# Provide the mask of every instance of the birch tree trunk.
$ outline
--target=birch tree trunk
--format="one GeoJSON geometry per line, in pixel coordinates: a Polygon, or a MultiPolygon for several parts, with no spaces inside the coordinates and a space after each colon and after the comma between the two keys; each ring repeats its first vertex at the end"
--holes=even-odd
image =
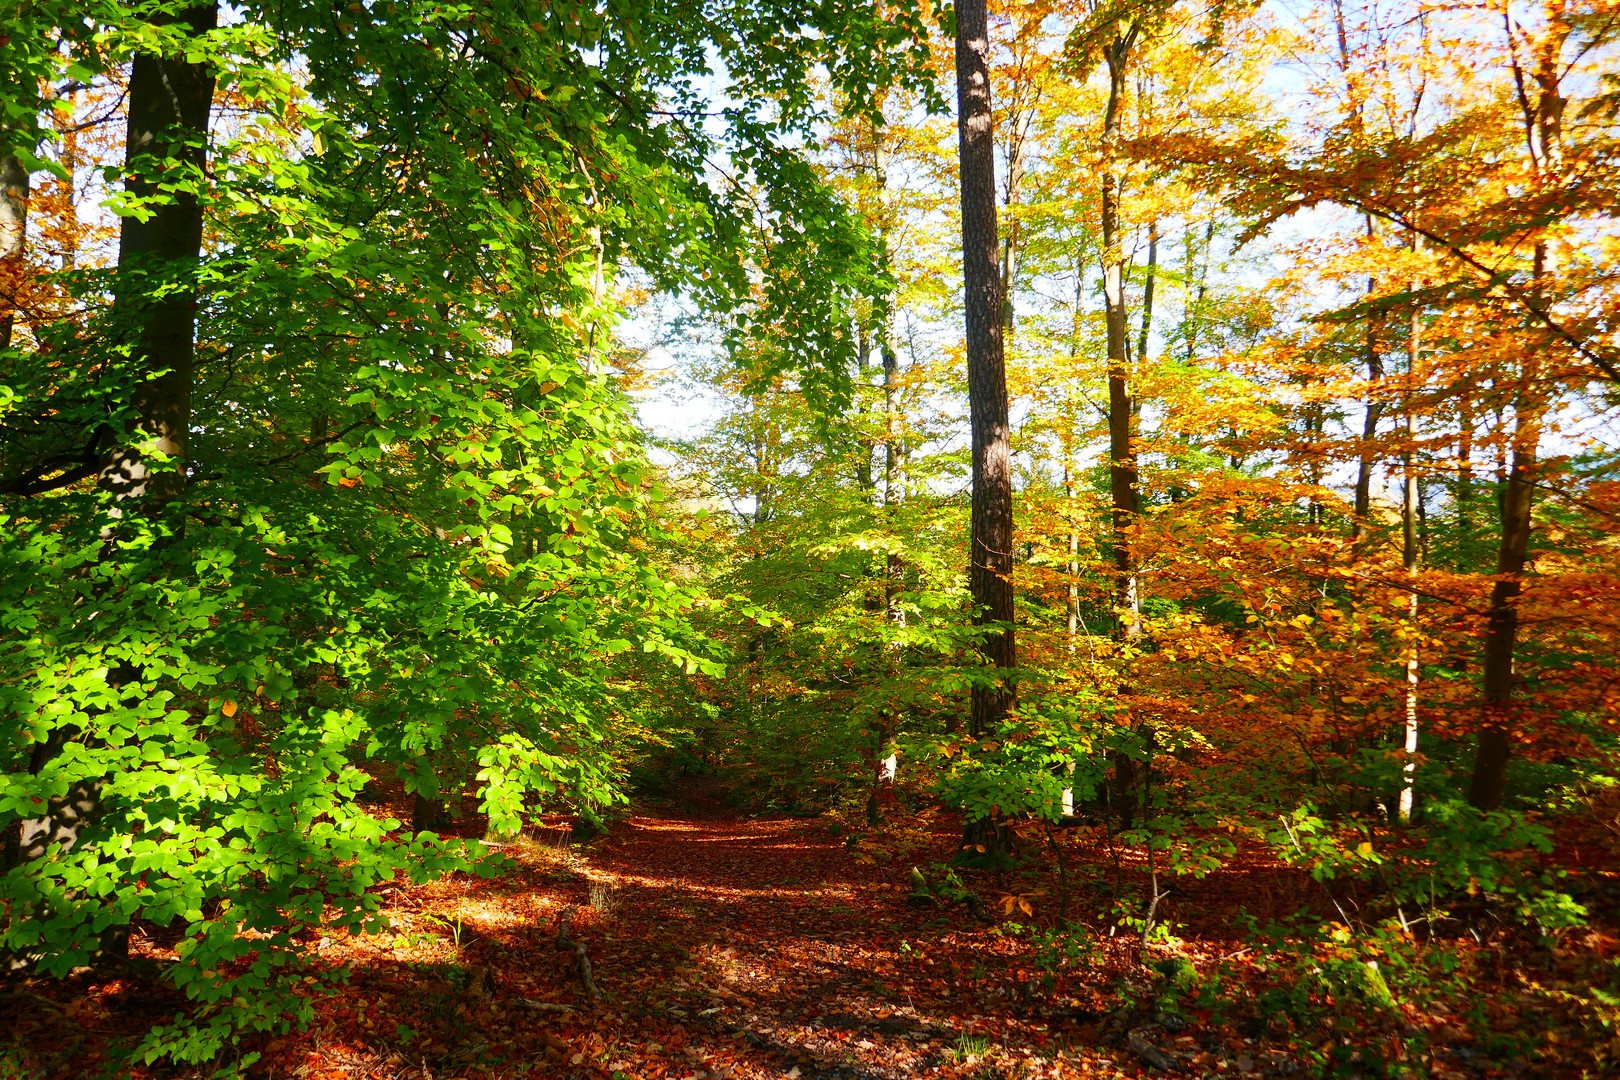
{"type": "MultiPolygon", "coordinates": [[[[1414,456],[1414,420],[1411,396],[1418,374],[1421,339],[1420,313],[1415,302],[1410,320],[1408,354],[1408,375],[1404,398],[1403,501],[1402,510],[1403,562],[1408,582],[1405,673],[1406,677],[1403,716],[1403,782],[1398,802],[1397,817],[1401,824],[1410,822],[1415,805],[1416,755],[1419,744],[1418,714],[1420,675],[1419,595],[1416,589],[1420,559],[1418,531],[1419,495],[1414,456]]],[[[1417,294],[1417,283],[1413,281],[1410,291],[1417,294]]],[[[1412,246],[1418,247],[1415,235],[1412,246]]]]}
{"type": "Polygon", "coordinates": [[[17,302],[25,266],[25,253],[29,190],[29,174],[18,158],[6,153],[0,160],[0,349],[8,348],[12,340],[17,309],[17,302]]]}

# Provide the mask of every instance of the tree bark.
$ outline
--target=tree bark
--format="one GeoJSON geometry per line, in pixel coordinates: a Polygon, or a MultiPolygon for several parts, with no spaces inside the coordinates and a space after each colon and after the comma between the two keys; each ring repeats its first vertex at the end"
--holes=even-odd
{"type": "MultiPolygon", "coordinates": [[[[883,503],[886,528],[894,532],[894,510],[904,499],[908,479],[899,383],[900,379],[895,296],[892,291],[883,296],[879,305],[876,329],[882,362],[884,416],[883,503]]],[[[882,269],[886,272],[891,268],[890,228],[892,224],[887,183],[887,153],[882,126],[873,130],[875,177],[883,210],[879,239],[879,253],[882,269]]],[[[897,627],[905,627],[905,616],[899,602],[903,583],[904,563],[899,553],[891,550],[886,557],[886,610],[890,621],[897,627]]]]}
{"type": "MultiPolygon", "coordinates": [[[[979,650],[991,671],[971,689],[970,735],[980,739],[1004,719],[1016,701],[1011,671],[1015,663],[1014,598],[1009,574],[1012,568],[1012,498],[1009,409],[1005,375],[994,156],[995,149],[989,76],[986,0],[963,0],[956,7],[955,61],[957,81],[960,192],[966,351],[972,454],[972,502],[970,556],[970,591],[979,650]]],[[[994,859],[1011,849],[1010,828],[991,817],[965,823],[964,850],[978,848],[994,859]]]]}
{"type": "MultiPolygon", "coordinates": [[[[1109,76],[1109,94],[1104,119],[1101,188],[1102,253],[1108,381],[1109,468],[1114,571],[1115,639],[1128,650],[1141,636],[1141,596],[1129,531],[1139,515],[1138,471],[1133,430],[1137,412],[1131,391],[1121,211],[1123,193],[1117,155],[1129,57],[1141,24],[1133,24],[1103,48],[1109,76]]],[[[1118,749],[1112,753],[1112,790],[1121,827],[1130,828],[1134,815],[1135,763],[1129,754],[1118,749]]],[[[1117,693],[1127,698],[1133,689],[1127,672],[1117,693]]]]}
{"type": "Polygon", "coordinates": [[[989,77],[987,20],[985,0],[966,0],[957,6],[956,62],[965,319],[973,478],[970,578],[975,626],[999,625],[980,634],[980,650],[997,675],[972,689],[970,732],[980,737],[1004,718],[1014,703],[1014,691],[1007,673],[1015,664],[1013,591],[1009,576],[1012,566],[1012,499],[1009,414],[1002,335],[993,127],[989,77]]]}
{"type": "Polygon", "coordinates": [[[1025,146],[1034,113],[1033,108],[1018,109],[1011,118],[1011,129],[1006,148],[1006,174],[1004,190],[1004,204],[1007,210],[1006,234],[1002,241],[1002,256],[1000,277],[1001,317],[1004,333],[1013,330],[1015,319],[1015,291],[1020,249],[1019,222],[1014,210],[1017,205],[1025,167],[1025,146]]]}
{"type": "MultiPolygon", "coordinates": [[[[103,468],[99,483],[120,502],[146,502],[147,514],[175,498],[184,487],[183,461],[188,443],[196,313],[195,273],[202,240],[202,209],[194,192],[177,191],[153,206],[145,220],[132,216],[122,218],[116,308],[119,325],[134,336],[134,412],[137,428],[154,440],[151,447],[177,464],[161,469],[133,439],[119,439],[103,468]],[[167,285],[165,294],[152,298],[153,288],[167,285]]],[[[184,165],[201,182],[205,170],[207,129],[215,82],[208,65],[139,53],[132,62],[126,144],[127,192],[138,200],[158,196],[157,184],[146,173],[147,166],[168,163],[165,173],[184,165]]],[[[177,19],[199,36],[216,26],[217,8],[211,3],[187,9],[177,19]]]]}
{"type": "MultiPolygon", "coordinates": [[[[116,325],[133,339],[131,366],[134,430],[117,433],[99,476],[100,487],[115,498],[111,524],[104,535],[106,560],[119,559],[118,543],[133,522],[151,522],[183,491],[192,380],[196,306],[195,273],[201,250],[202,210],[195,193],[177,192],[152,205],[145,222],[133,216],[122,218],[115,304],[116,325]],[[150,459],[137,434],[152,438],[152,448],[175,462],[172,466],[150,459]],[[153,300],[153,291],[168,290],[153,300]]],[[[131,64],[126,142],[126,191],[137,200],[159,195],[152,176],[161,173],[171,183],[180,168],[189,167],[202,181],[214,80],[208,65],[138,53],[131,64]]],[[[18,848],[7,856],[23,863],[46,855],[54,846],[64,852],[73,849],[83,828],[99,814],[103,779],[81,777],[70,781],[64,794],[48,799],[44,815],[22,822],[18,848]]],[[[29,770],[39,776],[68,743],[83,736],[75,726],[65,724],[34,749],[29,770]]],[[[199,35],[216,26],[216,8],[210,4],[187,9],[177,20],[199,35]]],[[[108,681],[115,687],[134,681],[140,672],[126,664],[109,672],[108,681]]]]}
{"type": "Polygon", "coordinates": [[[1134,413],[1128,359],[1127,316],[1124,293],[1124,262],[1121,215],[1122,185],[1116,160],[1129,54],[1139,31],[1135,24],[1104,49],[1111,83],[1104,125],[1101,203],[1105,315],[1109,396],[1108,410],[1110,485],[1114,550],[1116,629],[1119,640],[1132,644],[1141,634],[1141,604],[1135,563],[1128,532],[1138,515],[1138,472],[1133,433],[1134,413]]]}
{"type": "MultiPolygon", "coordinates": [[[[1419,744],[1418,712],[1420,676],[1419,596],[1416,588],[1420,558],[1418,530],[1419,495],[1414,455],[1414,420],[1411,396],[1418,374],[1421,339],[1420,313],[1414,301],[1409,327],[1408,370],[1403,404],[1404,420],[1402,533],[1403,541],[1403,565],[1408,581],[1405,673],[1406,677],[1403,724],[1403,781],[1397,808],[1397,820],[1403,824],[1410,822],[1415,805],[1416,755],[1419,744]]],[[[1416,294],[1418,284],[1414,281],[1410,290],[1416,294]]],[[[1414,235],[1413,246],[1418,246],[1414,235]]]]}
{"type": "Polygon", "coordinates": [[[8,348],[12,341],[19,293],[25,269],[24,257],[29,196],[29,174],[18,158],[6,153],[0,160],[0,349],[8,348]]]}
{"type": "MultiPolygon", "coordinates": [[[[1384,375],[1375,319],[1369,312],[1364,330],[1364,344],[1369,390],[1365,407],[1363,428],[1354,498],[1354,511],[1352,523],[1352,539],[1360,542],[1366,535],[1371,496],[1371,478],[1377,460],[1372,447],[1376,439],[1383,406],[1378,396],[1384,375]]],[[[1368,275],[1364,293],[1370,300],[1376,289],[1376,278],[1368,275]]],[[[1370,241],[1376,235],[1373,217],[1366,215],[1366,233],[1370,241]]]]}
{"type": "Polygon", "coordinates": [[[1136,357],[1138,363],[1145,362],[1148,350],[1153,310],[1157,268],[1159,233],[1159,224],[1156,218],[1149,221],[1149,240],[1148,257],[1145,267],[1143,300],[1136,357]]]}
{"type": "Polygon", "coordinates": [[[1504,793],[1506,769],[1511,750],[1510,711],[1518,624],[1517,600],[1522,591],[1522,576],[1527,562],[1538,446],[1539,418],[1527,410],[1516,417],[1513,453],[1501,506],[1501,539],[1487,622],[1483,661],[1484,726],[1480,732],[1470,790],[1470,802],[1479,809],[1490,810],[1499,807],[1504,793]]]}
{"type": "MultiPolygon", "coordinates": [[[[1470,788],[1470,803],[1483,811],[1497,808],[1502,801],[1511,746],[1513,681],[1519,619],[1517,606],[1528,556],[1540,429],[1547,406],[1538,385],[1542,367],[1534,345],[1525,351],[1515,409],[1512,457],[1501,501],[1501,540],[1487,623],[1482,673],[1484,714],[1470,788]]],[[[1519,97],[1530,164],[1538,185],[1546,180],[1563,181],[1562,120],[1566,105],[1560,84],[1565,67],[1562,50],[1572,28],[1558,0],[1547,0],[1548,29],[1535,43],[1534,96],[1521,90],[1519,97]]],[[[1531,296],[1533,313],[1544,310],[1547,283],[1553,271],[1553,253],[1546,240],[1538,240],[1534,247],[1531,296]]],[[[1507,24],[1510,37],[1515,33],[1511,19],[1507,24]]]]}

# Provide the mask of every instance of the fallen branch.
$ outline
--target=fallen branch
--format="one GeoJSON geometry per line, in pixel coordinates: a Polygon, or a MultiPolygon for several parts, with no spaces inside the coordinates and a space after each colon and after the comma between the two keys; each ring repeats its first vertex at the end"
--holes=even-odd
{"type": "Polygon", "coordinates": [[[592,966],[587,954],[588,948],[587,943],[570,940],[564,921],[568,913],[566,912],[558,918],[555,947],[559,951],[573,953],[576,959],[581,981],[593,1001],[600,1001],[601,994],[594,981],[592,966]]]}
{"type": "Polygon", "coordinates": [[[1155,1045],[1147,1038],[1148,1027],[1132,1029],[1128,1034],[1128,1042],[1133,1052],[1141,1059],[1152,1067],[1169,1072],[1178,1071],[1180,1066],[1178,1061],[1168,1053],[1155,1045]]]}
{"type": "Polygon", "coordinates": [[[537,1011],[563,1013],[573,1013],[579,1011],[572,1006],[560,1003],[546,1002],[523,998],[518,998],[515,1003],[522,1007],[537,1011]]]}
{"type": "Polygon", "coordinates": [[[994,925],[996,920],[988,911],[978,895],[947,880],[938,885],[930,884],[922,873],[914,867],[910,877],[912,892],[908,901],[915,905],[933,905],[960,903],[967,907],[975,919],[986,925],[994,925]]]}

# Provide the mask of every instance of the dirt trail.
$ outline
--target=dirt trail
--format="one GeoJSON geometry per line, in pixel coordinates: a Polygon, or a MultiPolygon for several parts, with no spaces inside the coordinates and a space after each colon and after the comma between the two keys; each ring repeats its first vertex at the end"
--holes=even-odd
{"type": "Polygon", "coordinates": [[[736,821],[705,800],[688,798],[689,814],[631,818],[594,849],[589,861],[592,950],[598,975],[624,1017],[623,1056],[607,1061],[608,1076],[871,1078],[1002,1074],[992,1060],[1016,1064],[1022,1076],[1051,1075],[1052,1025],[1014,991],[1007,971],[992,971],[1007,942],[972,925],[965,912],[920,911],[906,904],[906,866],[862,864],[823,828],[800,821],[736,821]]]}
{"type": "MultiPolygon", "coordinates": [[[[608,837],[582,848],[568,843],[566,822],[535,830],[532,839],[493,847],[510,862],[496,877],[455,874],[417,886],[400,879],[375,890],[391,930],[371,935],[332,934],[307,942],[316,964],[352,972],[338,992],[316,998],[314,1023],[305,1033],[251,1037],[241,1050],[260,1055],[246,1075],[276,1080],[507,1080],[525,1076],[596,1080],[903,1080],[914,1077],[997,1079],[1112,1075],[1088,1042],[1072,997],[1028,997],[1027,945],[980,926],[961,908],[914,908],[907,903],[909,863],[850,850],[821,822],[737,819],[711,789],[692,785],[666,808],[617,823],[608,837]],[[557,926],[566,918],[574,939],[587,943],[602,1001],[588,999],[572,955],[556,948],[557,926]]],[[[140,969],[34,982],[4,1003],[22,1009],[16,1032],[34,1031],[22,1075],[44,1078],[181,1075],[155,1068],[112,1065],[118,1052],[183,1005],[171,987],[140,969]]],[[[941,822],[933,851],[916,852],[922,863],[950,854],[958,831],[941,822]]],[[[173,960],[162,941],[138,940],[147,967],[173,960]]],[[[457,830],[475,837],[483,822],[469,816],[457,830]]]]}

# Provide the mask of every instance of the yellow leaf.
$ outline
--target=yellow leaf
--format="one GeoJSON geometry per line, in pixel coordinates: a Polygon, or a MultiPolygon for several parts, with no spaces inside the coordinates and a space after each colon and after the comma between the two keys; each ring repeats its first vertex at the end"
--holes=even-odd
{"type": "Polygon", "coordinates": [[[227,717],[233,717],[237,711],[237,707],[235,703],[231,701],[226,701],[221,707],[221,712],[227,717]]]}

